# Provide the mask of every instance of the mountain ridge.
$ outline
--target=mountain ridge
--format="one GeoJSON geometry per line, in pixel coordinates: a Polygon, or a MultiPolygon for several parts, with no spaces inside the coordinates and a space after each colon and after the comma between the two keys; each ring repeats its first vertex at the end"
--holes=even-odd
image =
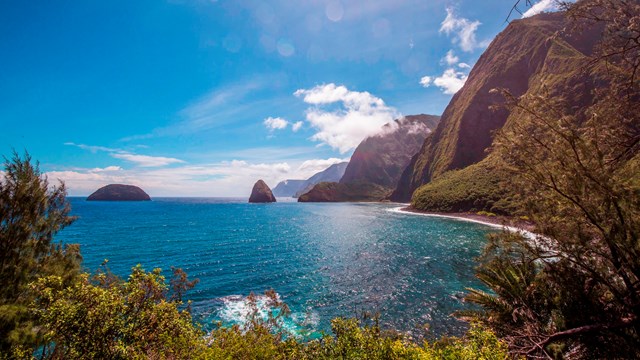
{"type": "Polygon", "coordinates": [[[272,191],[275,197],[292,197],[300,190],[303,185],[307,180],[288,179],[280,182],[276,185],[272,191]]]}
{"type": "Polygon", "coordinates": [[[292,196],[297,198],[304,194],[310,190],[319,183],[324,182],[338,182],[344,175],[345,171],[348,166],[349,162],[341,162],[330,166],[326,169],[322,171],[315,174],[304,182],[298,191],[292,196]]]}
{"type": "Polygon", "coordinates": [[[431,132],[439,122],[440,116],[420,114],[403,117],[383,126],[378,134],[364,139],[355,150],[341,179],[337,184],[320,183],[298,199],[302,202],[378,201],[386,199],[394,188],[403,170],[409,162],[412,156],[420,147],[424,140],[431,132]]]}
{"type": "MultiPolygon", "coordinates": [[[[437,128],[425,141],[419,152],[415,154],[405,169],[390,199],[399,202],[408,202],[419,187],[428,184],[449,171],[460,169],[482,162],[488,156],[493,140],[494,132],[517,120],[504,106],[505,100],[502,94],[492,89],[505,89],[515,97],[530,93],[550,84],[553,89],[567,89],[571,86],[562,83],[561,74],[556,74],[557,70],[572,71],[584,64],[576,59],[592,54],[596,43],[593,34],[580,34],[576,35],[562,34],[566,22],[562,13],[546,13],[529,18],[514,21],[494,39],[475,65],[462,89],[455,94],[447,107],[437,128]],[[564,52],[561,57],[556,56],[558,52],[564,52]]],[[[573,103],[580,104],[588,101],[588,95],[582,99],[575,99],[573,103]]]]}
{"type": "Polygon", "coordinates": [[[341,179],[348,164],[348,162],[342,162],[333,164],[321,171],[316,173],[306,180],[298,179],[288,179],[279,182],[273,190],[274,197],[291,197],[296,198],[307,192],[317,184],[321,182],[337,182],[341,179]]]}

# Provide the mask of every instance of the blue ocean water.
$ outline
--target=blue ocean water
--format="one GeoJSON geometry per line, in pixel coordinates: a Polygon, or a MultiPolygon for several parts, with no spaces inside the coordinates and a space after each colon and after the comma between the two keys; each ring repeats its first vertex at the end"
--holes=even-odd
{"type": "Polygon", "coordinates": [[[474,276],[475,258],[480,254],[487,234],[495,230],[483,225],[447,219],[425,217],[392,212],[399,204],[315,203],[280,202],[273,204],[248,204],[245,199],[195,198],[156,198],[150,202],[88,202],[83,198],[70,198],[73,214],[79,216],[78,220],[59,234],[58,238],[69,243],[80,243],[86,270],[95,271],[106,258],[113,273],[126,277],[133,266],[140,264],[147,270],[157,267],[163,268],[169,277],[171,266],[183,268],[190,276],[199,278],[200,282],[190,295],[197,318],[206,323],[216,320],[231,323],[241,322],[247,313],[246,295],[274,289],[293,311],[288,323],[290,331],[304,333],[330,330],[330,320],[338,316],[352,317],[362,312],[380,313],[382,326],[418,335],[423,333],[427,323],[433,336],[460,334],[466,325],[450,316],[453,311],[467,307],[461,300],[466,287],[483,287],[474,276]]]}

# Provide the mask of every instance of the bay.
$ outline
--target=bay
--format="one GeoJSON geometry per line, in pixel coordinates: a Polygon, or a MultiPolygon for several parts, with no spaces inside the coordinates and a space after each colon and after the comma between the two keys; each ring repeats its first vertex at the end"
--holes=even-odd
{"type": "MultiPolygon", "coordinates": [[[[393,212],[400,204],[368,203],[301,203],[286,201],[270,204],[248,204],[244,198],[155,198],[150,202],[88,202],[83,198],[70,198],[73,214],[79,217],[75,223],[61,232],[57,238],[65,242],[81,244],[84,268],[94,272],[107,258],[109,269],[124,278],[139,263],[148,271],[159,266],[169,278],[171,266],[183,268],[190,276],[201,280],[188,296],[197,319],[207,325],[215,321],[231,324],[244,322],[248,313],[246,295],[273,289],[292,310],[284,325],[294,335],[304,336],[330,330],[330,319],[340,316],[347,317],[379,313],[382,327],[421,336],[427,324],[431,336],[459,335],[467,326],[450,315],[455,311],[469,307],[462,301],[466,287],[483,288],[474,275],[475,259],[483,248],[487,234],[496,230],[483,225],[441,218],[432,218],[393,212]]],[[[258,297],[259,305],[265,306],[264,298],[258,297]]]]}

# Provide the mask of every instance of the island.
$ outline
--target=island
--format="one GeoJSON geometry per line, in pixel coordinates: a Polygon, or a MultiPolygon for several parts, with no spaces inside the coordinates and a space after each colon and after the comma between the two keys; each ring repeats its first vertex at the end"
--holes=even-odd
{"type": "Polygon", "coordinates": [[[90,195],[86,200],[89,201],[150,201],[151,199],[149,195],[143,190],[137,186],[120,184],[110,184],[100,188],[90,195]]]}
{"type": "Polygon", "coordinates": [[[249,203],[267,203],[276,202],[276,199],[268,185],[262,180],[258,180],[254,185],[249,199],[249,203]]]}

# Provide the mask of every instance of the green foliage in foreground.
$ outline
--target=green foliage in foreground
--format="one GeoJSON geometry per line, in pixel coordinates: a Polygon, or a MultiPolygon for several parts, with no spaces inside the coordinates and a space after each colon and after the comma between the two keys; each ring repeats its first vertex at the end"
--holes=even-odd
{"type": "MultiPolygon", "coordinates": [[[[246,327],[219,328],[207,334],[193,321],[189,312],[170,290],[159,268],[149,273],[136,266],[126,282],[101,272],[92,277],[85,274],[73,285],[65,287],[61,278],[56,275],[42,278],[30,285],[37,296],[31,308],[44,333],[43,342],[36,348],[23,346],[13,348],[12,357],[27,359],[503,359],[507,357],[506,346],[491,332],[474,324],[464,338],[447,338],[435,343],[418,345],[399,335],[385,335],[376,324],[362,327],[356,319],[336,319],[332,321],[333,335],[327,335],[318,340],[300,342],[290,338],[286,339],[278,329],[277,319],[261,320],[256,317],[246,327]]],[[[173,278],[181,280],[179,274],[173,278]]]]}
{"type": "MultiPolygon", "coordinates": [[[[202,332],[194,325],[188,312],[179,310],[177,301],[171,301],[165,279],[158,268],[150,273],[144,271],[139,267],[135,267],[125,283],[107,274],[100,273],[91,278],[86,274],[82,275],[79,281],[68,287],[64,287],[60,278],[55,276],[45,277],[32,284],[33,291],[38,295],[32,307],[38,321],[45,329],[39,357],[45,359],[85,359],[190,358],[194,354],[203,354],[207,344],[202,340],[202,332]]],[[[32,349],[24,349],[27,355],[32,349]]]]}
{"type": "MultiPolygon", "coordinates": [[[[299,342],[284,335],[277,316],[264,320],[258,318],[255,297],[250,296],[255,312],[245,327],[219,328],[207,333],[192,319],[188,305],[182,302],[183,294],[195,285],[197,281],[189,281],[183,270],[175,269],[169,283],[158,268],[148,273],[137,266],[125,282],[105,270],[92,276],[80,273],[79,266],[81,259],[78,246],[55,244],[52,238],[58,231],[73,222],[63,184],[52,189],[27,154],[23,158],[17,154],[5,163],[5,172],[0,184],[0,359],[273,359],[434,359],[438,358],[465,359],[502,359],[506,357],[506,347],[489,331],[474,324],[465,338],[450,338],[436,343],[418,345],[399,335],[389,336],[383,334],[377,324],[363,327],[356,319],[335,319],[332,323],[333,334],[308,342],[299,342]]],[[[281,315],[287,315],[286,306],[272,297],[281,315]]]]}
{"type": "Polygon", "coordinates": [[[14,152],[12,159],[5,161],[5,170],[0,182],[0,354],[7,352],[12,346],[33,344],[39,335],[28,306],[34,297],[28,284],[42,276],[56,275],[65,286],[71,284],[79,274],[81,258],[78,245],[64,245],[53,243],[53,236],[75,219],[69,215],[70,208],[67,202],[64,184],[54,187],[50,186],[28,154],[22,157],[14,152]]]}
{"type": "Polygon", "coordinates": [[[579,110],[572,106],[571,93],[556,94],[545,91],[514,97],[506,91],[507,105],[520,120],[497,133],[493,151],[505,161],[511,173],[504,185],[518,192],[538,235],[534,239],[512,234],[501,234],[492,238],[481,259],[477,277],[493,291],[488,293],[473,289],[467,299],[483,307],[475,316],[495,331],[509,346],[511,353],[532,358],[639,359],[640,355],[640,176],[638,169],[640,158],[640,83],[637,77],[640,66],[640,42],[630,48],[628,39],[640,39],[640,2],[621,0],[584,0],[565,5],[574,24],[568,27],[580,34],[585,28],[603,26],[603,39],[584,74],[594,81],[607,81],[607,87],[593,92],[593,100],[579,110]]]}
{"type": "Polygon", "coordinates": [[[499,160],[490,157],[481,162],[462,169],[447,172],[417,189],[412,196],[412,207],[423,211],[446,212],[473,212],[484,211],[504,215],[512,215],[517,213],[517,203],[514,198],[501,183],[501,179],[505,178],[507,173],[502,167],[499,160]]]}

